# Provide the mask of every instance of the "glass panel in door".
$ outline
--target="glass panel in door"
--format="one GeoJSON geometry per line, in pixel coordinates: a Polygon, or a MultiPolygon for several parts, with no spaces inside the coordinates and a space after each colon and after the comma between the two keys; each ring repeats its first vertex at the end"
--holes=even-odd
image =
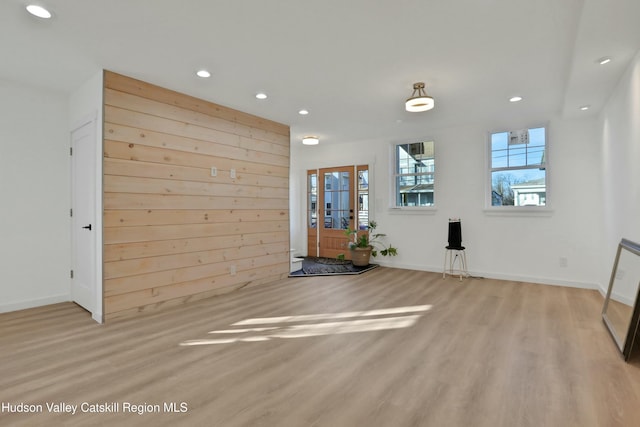
{"type": "Polygon", "coordinates": [[[318,217],[318,175],[316,170],[309,170],[307,173],[307,244],[307,254],[310,256],[318,256],[318,229],[317,225],[318,217]]]}
{"type": "Polygon", "coordinates": [[[346,228],[354,228],[353,190],[354,186],[354,166],[337,168],[321,169],[320,174],[323,184],[322,190],[319,195],[320,203],[319,215],[321,219],[318,224],[319,238],[319,256],[333,258],[343,255],[348,259],[350,258],[348,243],[348,238],[345,234],[346,228]]]}

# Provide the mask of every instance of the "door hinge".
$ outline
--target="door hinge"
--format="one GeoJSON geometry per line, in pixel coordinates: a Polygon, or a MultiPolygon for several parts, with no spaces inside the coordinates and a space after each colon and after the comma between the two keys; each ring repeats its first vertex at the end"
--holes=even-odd
{"type": "Polygon", "coordinates": [[[70,209],[70,217],[73,217],[73,209],[70,209]]]}
{"type": "Polygon", "coordinates": [[[72,270],[70,270],[70,278],[73,279],[74,277],[74,271],[72,270]]]}
{"type": "Polygon", "coordinates": [[[74,155],[73,154],[73,149],[74,148],[70,147],[70,156],[74,155]]]}

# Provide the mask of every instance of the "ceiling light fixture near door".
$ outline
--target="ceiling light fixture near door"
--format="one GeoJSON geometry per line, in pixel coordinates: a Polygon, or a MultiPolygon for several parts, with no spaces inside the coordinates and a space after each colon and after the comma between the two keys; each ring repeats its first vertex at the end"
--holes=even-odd
{"type": "Polygon", "coordinates": [[[258,99],[261,99],[262,100],[267,98],[267,94],[266,94],[262,92],[258,93],[254,96],[258,99]]]}
{"type": "Polygon", "coordinates": [[[612,59],[609,57],[604,57],[597,59],[596,62],[601,65],[604,65],[610,63],[612,59]]]}
{"type": "Polygon", "coordinates": [[[513,103],[514,102],[519,102],[523,100],[524,99],[520,96],[514,96],[510,98],[509,101],[513,103]]]}
{"type": "Polygon", "coordinates": [[[305,145],[318,145],[319,143],[319,138],[315,136],[306,136],[302,139],[302,143],[305,145]]]}
{"type": "Polygon", "coordinates": [[[208,71],[204,69],[200,69],[202,70],[198,70],[196,73],[197,76],[203,78],[207,78],[211,77],[211,73],[208,71]]]}
{"type": "Polygon", "coordinates": [[[425,89],[425,84],[422,82],[414,83],[412,96],[406,100],[405,105],[406,111],[411,112],[421,112],[431,110],[434,106],[434,99],[426,94],[425,89]]]}
{"type": "Polygon", "coordinates": [[[52,17],[52,14],[48,10],[41,6],[32,4],[27,6],[26,5],[26,10],[31,14],[37,17],[44,19],[48,19],[52,17]]]}

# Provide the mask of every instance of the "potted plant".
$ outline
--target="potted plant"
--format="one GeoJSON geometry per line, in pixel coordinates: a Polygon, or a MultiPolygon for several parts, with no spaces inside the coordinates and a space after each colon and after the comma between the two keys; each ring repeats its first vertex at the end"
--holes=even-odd
{"type": "Polygon", "coordinates": [[[397,249],[391,245],[386,245],[380,240],[387,234],[379,233],[373,233],[377,226],[376,221],[370,221],[367,227],[367,232],[358,235],[358,230],[346,229],[345,233],[350,239],[349,247],[351,251],[352,262],[354,266],[369,266],[370,256],[376,257],[378,253],[383,256],[397,256],[397,249]]]}

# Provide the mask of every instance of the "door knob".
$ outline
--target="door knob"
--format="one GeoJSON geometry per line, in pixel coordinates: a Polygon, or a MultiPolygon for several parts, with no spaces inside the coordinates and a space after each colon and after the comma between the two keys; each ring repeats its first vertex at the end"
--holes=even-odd
{"type": "Polygon", "coordinates": [[[86,229],[87,229],[91,231],[92,229],[92,225],[90,224],[81,228],[86,229]]]}

